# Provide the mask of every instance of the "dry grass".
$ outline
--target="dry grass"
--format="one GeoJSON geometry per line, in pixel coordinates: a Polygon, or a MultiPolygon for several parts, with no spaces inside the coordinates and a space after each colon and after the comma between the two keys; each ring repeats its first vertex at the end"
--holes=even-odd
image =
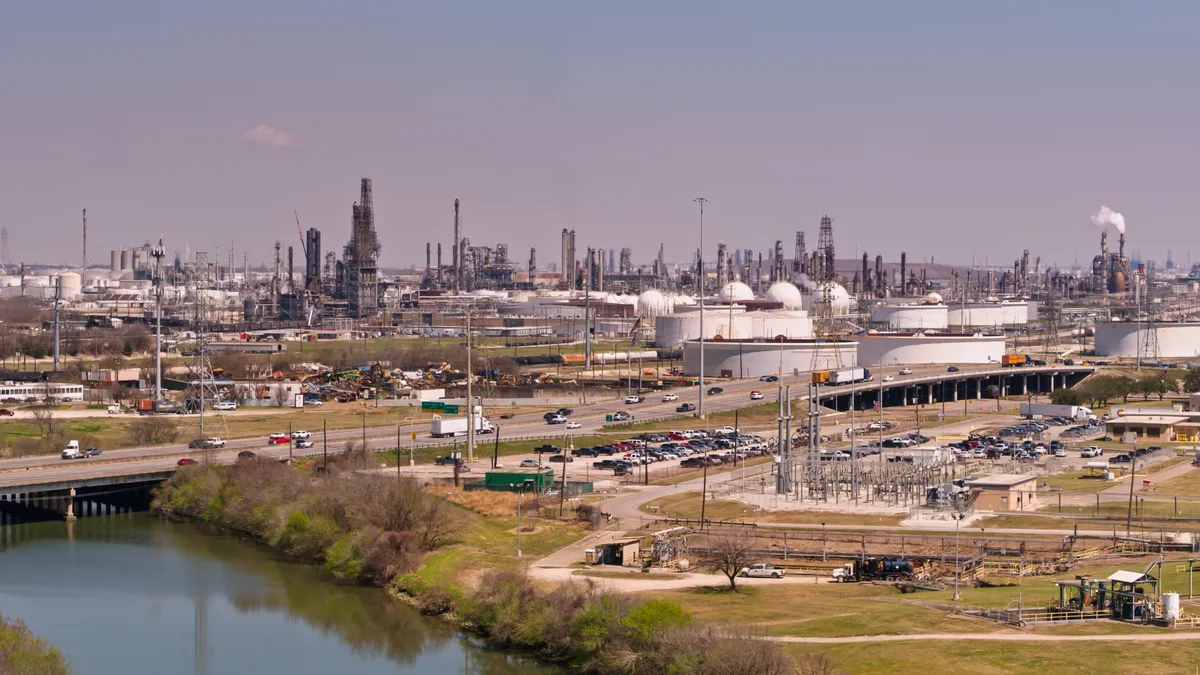
{"type": "MultiPolygon", "coordinates": [[[[771,523],[797,523],[837,525],[898,525],[905,515],[838,512],[819,510],[763,510],[743,502],[730,500],[711,499],[705,505],[705,519],[771,523]]],[[[701,500],[699,492],[684,492],[650,501],[640,507],[643,512],[665,518],[695,519],[700,517],[701,500]]]]}
{"type": "Polygon", "coordinates": [[[467,491],[460,488],[440,487],[428,487],[425,492],[437,497],[443,497],[453,503],[484,516],[501,517],[515,517],[517,504],[517,497],[515,493],[486,490],[467,491]]]}

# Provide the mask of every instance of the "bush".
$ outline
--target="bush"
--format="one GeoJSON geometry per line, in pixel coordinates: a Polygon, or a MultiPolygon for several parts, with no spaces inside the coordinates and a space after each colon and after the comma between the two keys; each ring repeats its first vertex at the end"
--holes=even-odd
{"type": "Polygon", "coordinates": [[[139,446],[150,445],[161,445],[175,442],[179,437],[179,429],[172,420],[161,417],[146,416],[141,417],[130,424],[127,430],[127,436],[131,445],[139,446]]]}
{"type": "Polygon", "coordinates": [[[657,636],[665,632],[686,627],[692,622],[692,616],[677,603],[664,600],[651,600],[635,607],[623,619],[622,624],[631,643],[638,647],[651,644],[657,636]]]}
{"type": "Polygon", "coordinates": [[[0,673],[7,675],[69,675],[70,669],[67,660],[59,650],[44,640],[35,636],[21,621],[12,621],[0,616],[0,673]]]}
{"type": "Polygon", "coordinates": [[[443,585],[439,584],[426,589],[417,597],[419,609],[423,614],[436,616],[453,612],[455,608],[456,598],[454,594],[443,585]]]}

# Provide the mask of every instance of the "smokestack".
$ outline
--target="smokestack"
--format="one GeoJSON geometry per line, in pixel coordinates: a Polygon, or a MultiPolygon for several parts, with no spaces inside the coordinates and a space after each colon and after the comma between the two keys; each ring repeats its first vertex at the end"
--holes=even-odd
{"type": "Polygon", "coordinates": [[[294,255],[293,246],[289,245],[287,250],[288,268],[288,277],[287,282],[289,293],[294,294],[295,292],[294,277],[294,255]]]}
{"type": "Polygon", "coordinates": [[[460,290],[460,281],[461,275],[459,250],[461,241],[460,218],[460,201],[456,198],[454,202],[453,242],[452,259],[452,267],[454,275],[454,290],[460,290]]]}
{"type": "Polygon", "coordinates": [[[1121,260],[1125,260],[1125,234],[1122,230],[1119,235],[1119,249],[1118,256],[1121,260]]]}
{"type": "Polygon", "coordinates": [[[884,269],[883,255],[877,255],[875,260],[874,291],[877,296],[882,297],[887,297],[887,281],[884,269]]]}
{"type": "Polygon", "coordinates": [[[82,211],[82,260],[81,279],[82,281],[83,274],[86,270],[88,265],[87,250],[87,228],[86,207],[82,211]]]}
{"type": "Polygon", "coordinates": [[[437,245],[437,277],[440,283],[443,278],[443,265],[442,244],[439,242],[437,245]]]}
{"type": "Polygon", "coordinates": [[[863,294],[869,294],[871,290],[871,279],[869,269],[869,255],[864,251],[862,259],[861,281],[863,294]]]}
{"type": "Polygon", "coordinates": [[[900,293],[901,297],[908,297],[908,282],[907,271],[906,252],[901,252],[900,275],[900,293]]]}
{"type": "Polygon", "coordinates": [[[531,285],[533,282],[537,267],[537,248],[531,248],[529,262],[529,281],[531,285]]]}
{"type": "Polygon", "coordinates": [[[430,242],[427,242],[426,247],[426,276],[430,273],[432,266],[432,246],[430,242]]]}

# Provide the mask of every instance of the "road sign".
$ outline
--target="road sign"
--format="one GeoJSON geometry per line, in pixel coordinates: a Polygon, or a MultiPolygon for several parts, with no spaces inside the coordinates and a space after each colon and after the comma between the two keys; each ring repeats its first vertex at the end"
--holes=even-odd
{"type": "Polygon", "coordinates": [[[460,406],[453,404],[445,404],[443,407],[444,412],[448,414],[458,414],[460,406]]]}
{"type": "Polygon", "coordinates": [[[413,440],[415,441],[417,437],[417,433],[416,431],[412,431],[411,434],[411,440],[413,440]]]}
{"type": "Polygon", "coordinates": [[[421,406],[421,410],[433,410],[440,411],[444,410],[446,406],[443,402],[437,401],[422,401],[421,406]]]}
{"type": "Polygon", "coordinates": [[[606,414],[605,417],[605,421],[608,422],[612,422],[614,417],[610,414],[606,414]]]}

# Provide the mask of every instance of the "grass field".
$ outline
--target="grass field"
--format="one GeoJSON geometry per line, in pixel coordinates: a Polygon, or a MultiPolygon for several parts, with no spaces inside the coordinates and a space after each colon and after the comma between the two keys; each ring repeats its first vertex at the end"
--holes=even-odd
{"type": "MultiPolygon", "coordinates": [[[[705,517],[714,520],[736,520],[767,523],[824,523],[832,525],[894,525],[899,523],[905,516],[844,513],[810,510],[761,511],[750,505],[737,501],[716,499],[707,501],[705,508],[705,517]]],[[[640,507],[646,514],[674,518],[698,519],[700,514],[701,499],[699,492],[684,492],[648,502],[640,507]]]]}
{"type": "Polygon", "coordinates": [[[1158,484],[1157,490],[1166,494],[1195,496],[1200,497],[1200,470],[1192,469],[1186,473],[1158,484]]]}

